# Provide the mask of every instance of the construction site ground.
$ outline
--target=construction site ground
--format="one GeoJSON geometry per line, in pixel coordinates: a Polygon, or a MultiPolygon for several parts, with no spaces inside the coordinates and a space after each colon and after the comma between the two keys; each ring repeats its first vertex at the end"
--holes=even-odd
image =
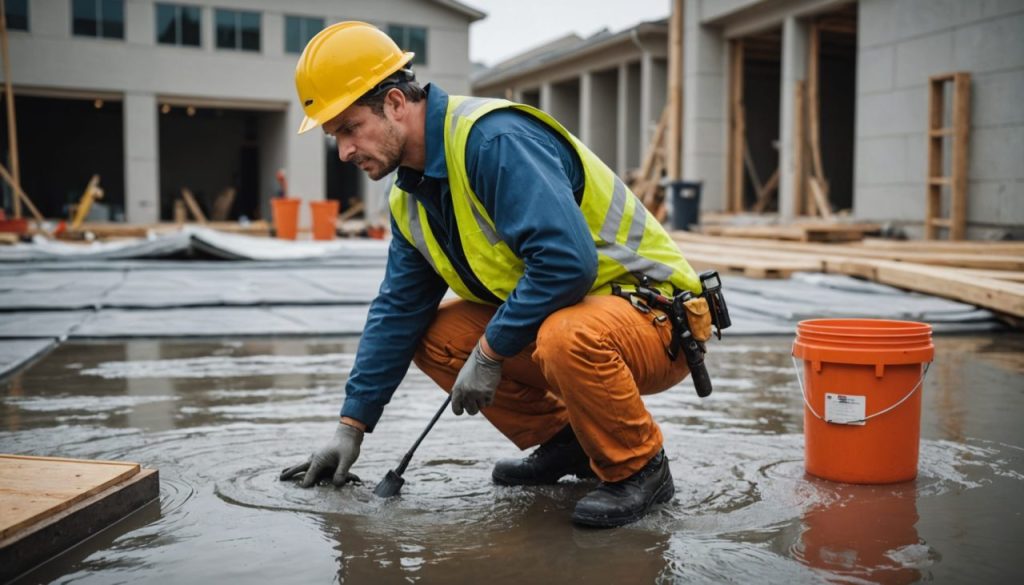
{"type": "Polygon", "coordinates": [[[445,396],[413,366],[353,469],[362,485],[306,490],[276,480],[280,470],[305,458],[332,430],[367,311],[383,273],[386,242],[336,241],[311,254],[264,239],[257,260],[216,260],[230,244],[197,245],[192,235],[186,247],[204,260],[58,259],[0,262],[0,453],[138,462],[161,473],[161,499],[25,576],[23,582],[212,581],[472,582],[502,578],[543,582],[562,576],[587,582],[754,581],[810,583],[843,581],[972,583],[1021,580],[1016,545],[1024,526],[1017,502],[1024,483],[1024,433],[1017,416],[1024,404],[1024,337],[987,309],[835,273],[799,272],[771,279],[729,274],[722,277],[735,326],[710,344],[709,367],[716,391],[699,400],[689,381],[646,399],[665,436],[676,487],[675,499],[642,522],[609,532],[578,529],[568,521],[574,502],[594,485],[570,480],[557,486],[512,488],[493,486],[489,473],[496,460],[520,453],[481,418],[444,415],[407,471],[402,497],[386,501],[372,496],[372,488],[401,458],[445,396]],[[810,318],[845,316],[909,319],[933,324],[937,354],[923,386],[921,456],[917,481],[883,486],[853,486],[819,480],[803,472],[803,402],[791,351],[797,321],[810,318]]]}

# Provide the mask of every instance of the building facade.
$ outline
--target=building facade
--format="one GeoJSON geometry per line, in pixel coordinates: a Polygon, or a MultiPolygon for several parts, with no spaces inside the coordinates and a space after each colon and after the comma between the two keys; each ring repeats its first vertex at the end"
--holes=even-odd
{"type": "MultiPolygon", "coordinates": [[[[967,236],[1024,238],[1024,116],[1020,98],[1024,91],[1024,3],[938,0],[683,0],[683,179],[704,181],[702,208],[709,211],[771,211],[786,219],[815,214],[814,187],[821,187],[830,208],[858,220],[894,223],[913,236],[922,235],[930,189],[937,198],[939,217],[951,217],[954,157],[946,129],[952,127],[952,83],[945,83],[944,109],[930,119],[929,101],[933,77],[956,73],[969,73],[965,174],[967,236]]],[[[557,116],[565,116],[579,136],[623,174],[635,167],[664,103],[666,32],[651,36],[652,23],[613,35],[605,35],[517,59],[474,77],[474,89],[482,95],[498,95],[546,106],[557,116]],[[597,56],[605,45],[610,48],[605,63],[597,56]]]]}
{"type": "MultiPolygon", "coordinates": [[[[341,164],[331,146],[320,133],[295,134],[303,113],[295,97],[293,76],[296,61],[307,40],[326,25],[343,20],[365,20],[387,31],[403,48],[418,52],[414,65],[420,80],[438,82],[453,92],[467,92],[469,79],[468,28],[484,14],[453,0],[356,0],[342,3],[325,0],[299,0],[285,3],[266,0],[188,0],[182,3],[147,0],[6,0],[12,79],[16,98],[21,184],[47,216],[60,218],[81,193],[91,174],[100,173],[109,219],[143,223],[170,219],[174,200],[188,187],[207,210],[217,193],[231,186],[238,192],[230,217],[267,217],[269,199],[279,191],[276,172],[285,169],[290,195],[307,199],[366,197],[370,209],[378,208],[383,185],[368,182],[360,171],[341,164]]],[[[10,162],[5,121],[2,147],[5,161],[10,162]]]]}

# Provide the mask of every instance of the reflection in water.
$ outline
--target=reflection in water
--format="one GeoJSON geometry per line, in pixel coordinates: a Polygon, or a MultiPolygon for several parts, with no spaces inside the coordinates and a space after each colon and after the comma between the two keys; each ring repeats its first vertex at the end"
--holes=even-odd
{"type": "Polygon", "coordinates": [[[918,536],[917,487],[914,482],[884,486],[830,484],[823,480],[813,480],[832,495],[826,503],[807,509],[802,516],[802,530],[792,548],[793,557],[807,565],[832,575],[857,578],[876,583],[903,584],[915,582],[928,575],[921,572],[933,563],[933,554],[918,536]]]}
{"type": "Polygon", "coordinates": [[[1019,423],[1024,336],[936,338],[937,359],[923,394],[920,471],[917,482],[892,486],[845,486],[811,478],[804,473],[801,399],[789,353],[791,338],[733,339],[716,347],[711,366],[717,390],[708,400],[697,399],[689,383],[645,399],[662,428],[676,485],[675,500],[635,525],[607,531],[580,530],[568,522],[573,505],[594,485],[583,481],[528,488],[497,487],[489,481],[494,462],[519,453],[481,417],[444,416],[416,454],[400,498],[380,501],[371,488],[398,462],[435,411],[444,394],[421,372],[411,368],[353,470],[366,482],[340,489],[324,486],[306,490],[276,479],[280,469],[304,457],[331,433],[356,340],[279,339],[235,341],[113,341],[66,344],[0,387],[0,452],[131,460],[161,469],[161,499],[158,514],[123,523],[29,576],[26,582],[249,582],[304,583],[336,580],[347,583],[563,581],[644,583],[667,582],[970,582],[948,559],[961,550],[1004,582],[1022,574],[1012,539],[985,540],[995,521],[1005,534],[1024,534],[1024,517],[1002,510],[1024,483],[1024,428],[1019,423]],[[949,518],[979,518],[971,523],[932,521],[936,506],[949,518]]]}

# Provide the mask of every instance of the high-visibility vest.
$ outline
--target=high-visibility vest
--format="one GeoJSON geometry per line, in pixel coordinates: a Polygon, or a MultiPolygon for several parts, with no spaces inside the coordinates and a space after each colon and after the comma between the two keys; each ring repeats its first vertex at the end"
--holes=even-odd
{"type": "MultiPolygon", "coordinates": [[[[589,294],[609,294],[613,283],[627,287],[637,284],[641,276],[646,275],[654,286],[669,294],[675,289],[700,293],[701,287],[697,275],[663,227],[644,207],[642,203],[608,167],[580,141],[553,118],[539,109],[501,99],[449,96],[444,126],[444,143],[452,201],[462,247],[470,268],[481,284],[503,302],[507,299],[524,273],[524,264],[498,235],[494,222],[471,187],[466,168],[466,146],[472,125],[486,114],[502,108],[514,108],[534,116],[561,134],[575,150],[582,164],[585,181],[581,207],[598,254],[598,272],[589,294]]],[[[486,302],[470,291],[432,233],[424,207],[413,197],[395,184],[389,196],[390,210],[402,235],[411,242],[458,296],[469,301],[486,302]]]]}

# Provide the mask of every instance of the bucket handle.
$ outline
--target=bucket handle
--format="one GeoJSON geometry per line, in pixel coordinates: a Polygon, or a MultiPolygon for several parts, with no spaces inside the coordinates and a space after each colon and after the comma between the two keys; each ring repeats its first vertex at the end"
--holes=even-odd
{"type": "Polygon", "coordinates": [[[802,378],[801,373],[794,356],[791,356],[801,390],[801,394],[804,403],[813,415],[820,420],[837,424],[847,424],[847,425],[864,423],[868,420],[886,413],[896,408],[912,396],[923,383],[927,375],[931,362],[927,362],[919,380],[915,386],[902,398],[894,404],[876,413],[866,416],[862,419],[842,422],[827,421],[820,415],[816,411],[808,400],[802,378]]]}

